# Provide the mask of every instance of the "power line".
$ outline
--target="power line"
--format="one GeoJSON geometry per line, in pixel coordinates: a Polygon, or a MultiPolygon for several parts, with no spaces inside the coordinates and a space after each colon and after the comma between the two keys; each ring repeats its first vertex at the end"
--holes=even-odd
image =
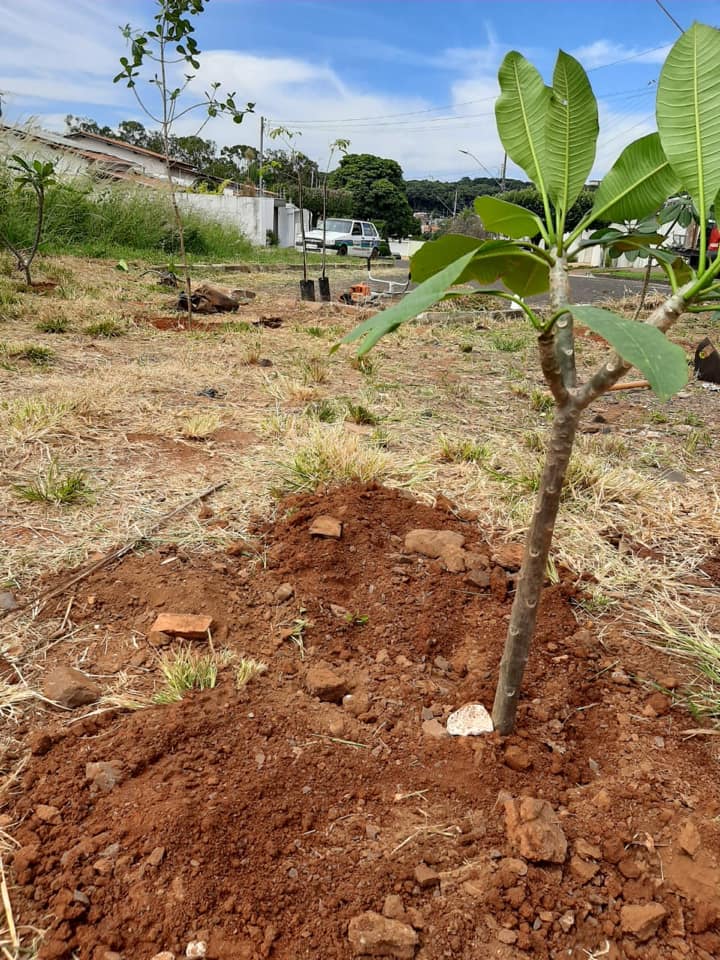
{"type": "Polygon", "coordinates": [[[663,4],[660,0],[655,0],[656,4],[677,28],[681,34],[684,32],[684,28],[680,24],[675,18],[663,4]]]}
{"type": "Polygon", "coordinates": [[[658,46],[647,50],[641,51],[636,54],[613,61],[606,64],[602,64],[592,68],[588,68],[588,73],[603,69],[640,58],[647,55],[667,48],[668,44],[662,44],[658,46]]]}

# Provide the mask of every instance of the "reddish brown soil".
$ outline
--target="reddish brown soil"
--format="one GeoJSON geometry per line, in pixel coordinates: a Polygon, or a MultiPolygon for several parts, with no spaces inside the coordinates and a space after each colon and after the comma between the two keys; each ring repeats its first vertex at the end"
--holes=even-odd
{"type": "MultiPolygon", "coordinates": [[[[416,960],[583,957],[603,951],[608,958],[712,958],[720,955],[720,806],[716,738],[685,736],[694,723],[680,708],[649,710],[647,677],[669,684],[667,662],[618,633],[580,629],[573,588],[564,584],[546,589],[515,736],[436,740],[423,735],[422,723],[429,710],[442,721],[451,709],[476,698],[490,706],[510,604],[441,569],[437,562],[402,555],[403,535],[417,527],[459,530],[475,552],[488,552],[477,523],[466,523],[383,488],[347,488],[287,502],[280,521],[228,556],[200,557],[167,550],[134,557],[83,582],[73,607],[76,626],[97,628],[82,668],[105,677],[131,665],[146,672],[145,685],[157,678],[156,653],[145,638],[157,612],[208,613],[215,619],[214,644],[267,660],[269,671],[238,693],[228,667],[216,689],[132,714],[106,713],[32,732],[33,755],[24,771],[13,811],[18,848],[12,868],[16,921],[49,929],[41,960],[148,960],[161,949],[183,955],[190,940],[206,940],[210,960],[350,958],[349,919],[365,910],[381,911],[387,895],[398,894],[420,939],[416,960]],[[518,873],[498,794],[545,798],[553,807],[570,843],[564,865],[530,864],[518,873]],[[305,691],[305,670],[323,659],[344,676],[354,696],[348,707],[315,699],[305,691]],[[654,902],[667,909],[656,934],[642,942],[622,927],[622,907],[654,902]],[[115,764],[123,778],[107,793],[92,791],[85,764],[100,761],[115,764]],[[317,514],[332,514],[345,524],[340,541],[311,539],[308,526],[317,514]],[[678,836],[690,820],[700,833],[693,857],[679,849],[678,836]],[[441,885],[421,889],[413,870],[423,862],[439,872],[441,885]],[[578,840],[598,846],[595,872],[576,856],[578,840]],[[305,660],[286,632],[302,619],[305,660]],[[291,582],[296,595],[283,605],[275,602],[275,589],[291,582]],[[507,747],[528,769],[511,769],[507,747]],[[58,808],[50,822],[39,804],[58,808]]],[[[58,644],[49,655],[72,663],[76,647],[58,644]]]]}

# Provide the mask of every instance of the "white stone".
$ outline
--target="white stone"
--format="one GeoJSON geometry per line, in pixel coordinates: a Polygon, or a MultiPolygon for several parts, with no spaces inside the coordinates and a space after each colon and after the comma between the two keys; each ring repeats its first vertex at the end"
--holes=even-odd
{"type": "Polygon", "coordinates": [[[472,736],[492,732],[494,728],[491,716],[483,705],[478,703],[471,703],[463,706],[448,716],[446,727],[448,733],[453,736],[472,736]]]}
{"type": "Polygon", "coordinates": [[[204,958],[207,953],[207,944],[203,941],[192,941],[187,944],[185,954],[187,958],[204,958]]]}

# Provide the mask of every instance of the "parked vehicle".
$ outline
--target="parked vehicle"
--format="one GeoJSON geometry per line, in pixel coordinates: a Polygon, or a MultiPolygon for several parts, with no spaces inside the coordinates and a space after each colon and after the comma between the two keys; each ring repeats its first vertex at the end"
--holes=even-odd
{"type": "MultiPolygon", "coordinates": [[[[348,219],[328,218],[325,223],[325,246],[328,251],[334,251],[339,256],[351,255],[374,258],[379,256],[381,239],[374,223],[348,219]]],[[[306,233],[305,238],[305,247],[308,252],[322,251],[323,245],[323,223],[321,220],[315,229],[306,233]]]]}

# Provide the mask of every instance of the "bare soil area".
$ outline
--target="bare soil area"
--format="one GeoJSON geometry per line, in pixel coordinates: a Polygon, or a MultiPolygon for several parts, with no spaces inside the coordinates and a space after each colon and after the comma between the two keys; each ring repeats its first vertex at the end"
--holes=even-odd
{"type": "MultiPolygon", "coordinates": [[[[0,328],[3,598],[22,606],[0,622],[0,845],[5,874],[0,915],[0,949],[13,960],[146,960],[205,955],[209,960],[386,957],[422,960],[495,958],[713,958],[720,955],[720,739],[707,722],[720,708],[704,667],[713,662],[720,628],[717,395],[694,383],[667,405],[644,392],[609,396],[589,413],[570,473],[515,735],[448,736],[447,716],[466,703],[491,704],[550,409],[534,363],[532,338],[519,321],[490,313],[473,322],[434,318],[407,327],[362,363],[327,349],[364,314],[352,306],[296,303],[297,274],[242,276],[258,296],[239,310],[187,330],[168,309],[169,293],[118,276],[112,265],[66,262],[47,296],[21,295],[0,328]],[[213,659],[218,677],[174,703],[163,697],[163,667],[181,652],[213,659]],[[88,493],[79,502],[26,501],[20,493],[52,465],[82,474],[88,493]],[[455,553],[433,558],[405,542],[412,530],[446,531],[465,539],[455,553]],[[159,615],[205,617],[210,631],[153,630],[159,615]],[[74,574],[126,543],[128,554],[75,582],[74,574]],[[58,317],[69,320],[65,333],[40,332],[36,324],[58,317]],[[266,668],[244,683],[237,670],[251,659],[266,668]],[[97,318],[115,323],[111,334],[91,333],[97,318]],[[187,500],[209,486],[214,492],[186,508],[187,500]]],[[[690,353],[701,332],[697,318],[685,318],[677,336],[690,353]]],[[[596,364],[602,345],[580,336],[581,368],[596,364]]]]}
{"type": "Polygon", "coordinates": [[[182,956],[188,943],[201,940],[216,960],[351,956],[347,924],[364,911],[385,912],[417,932],[417,957],[580,957],[612,942],[611,957],[712,957],[720,950],[719,792],[714,744],[686,734],[689,718],[652,684],[675,687],[663,659],[649,665],[647,651],[612,633],[599,642],[594,625],[578,611],[575,588],[561,583],[546,589],[517,737],[450,738],[434,721],[471,699],[490,703],[510,601],[403,549],[405,534],[416,528],[454,530],[466,537],[466,548],[493,563],[509,552],[484,542],[473,525],[383,488],[348,487],[283,503],[283,518],[253,544],[266,552],[262,567],[249,556],[204,558],[165,552],[134,557],[87,580],[77,594],[76,623],[91,622],[105,637],[85,652],[90,673],[115,674],[127,663],[151,669],[158,653],[145,637],[158,612],[208,613],[214,619],[213,642],[230,651],[264,659],[269,672],[238,692],[229,669],[215,689],[123,716],[110,711],[32,731],[32,758],[22,774],[13,872],[24,893],[19,923],[50,927],[40,958],[150,957],[165,949],[182,956]],[[545,800],[569,846],[558,864],[531,853],[507,820],[506,801],[522,796],[545,800]],[[341,539],[314,538],[309,530],[318,515],[331,515],[342,522],[341,539]],[[319,662],[340,681],[338,689],[311,688],[319,662]],[[304,621],[300,647],[285,628],[304,621]],[[279,603],[278,588],[288,582],[294,596],[279,603]]]}

